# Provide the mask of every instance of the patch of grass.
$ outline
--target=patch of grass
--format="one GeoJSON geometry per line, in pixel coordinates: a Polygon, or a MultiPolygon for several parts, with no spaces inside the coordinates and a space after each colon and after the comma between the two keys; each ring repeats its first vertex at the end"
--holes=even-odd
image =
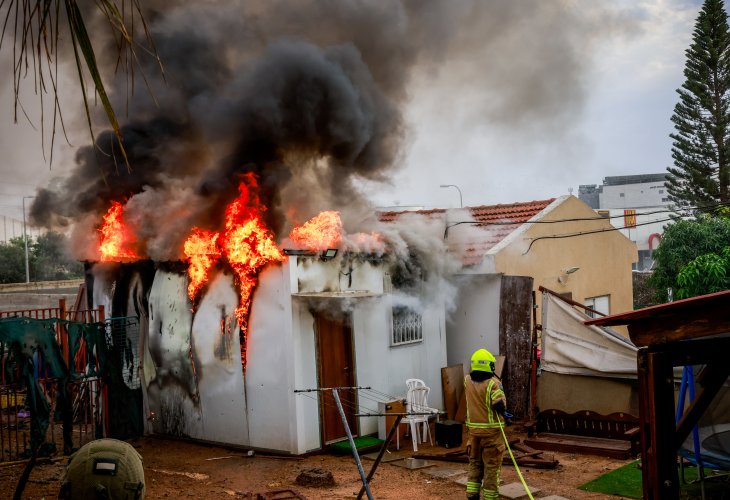
{"type": "MultiPolygon", "coordinates": [[[[642,473],[637,460],[608,473],[604,474],[593,480],[578,487],[581,490],[619,496],[626,498],[641,499],[643,495],[642,482],[642,473]]],[[[698,478],[698,468],[694,466],[684,467],[684,476],[686,483],[682,483],[680,474],[680,497],[684,499],[694,499],[701,498],[701,486],[699,482],[694,483],[698,478]]],[[[718,498],[723,491],[729,491],[730,483],[725,480],[705,481],[705,489],[707,498],[718,498]]],[[[717,472],[710,469],[705,468],[705,478],[709,477],[717,472]]]]}
{"type": "Polygon", "coordinates": [[[615,470],[602,475],[595,479],[578,487],[580,489],[586,491],[608,494],[625,497],[626,498],[641,499],[643,495],[642,478],[642,473],[638,466],[639,462],[638,460],[621,467],[615,470]]]}
{"type": "MultiPolygon", "coordinates": [[[[369,436],[363,436],[354,438],[355,445],[359,453],[360,452],[369,451],[373,449],[379,449],[383,442],[383,440],[369,436]]],[[[330,445],[329,450],[334,453],[339,454],[351,454],[351,447],[348,439],[330,445]]]]}

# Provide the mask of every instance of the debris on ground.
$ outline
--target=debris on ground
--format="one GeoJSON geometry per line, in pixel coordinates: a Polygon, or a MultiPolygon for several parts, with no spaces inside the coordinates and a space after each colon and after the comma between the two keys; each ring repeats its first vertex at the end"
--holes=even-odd
{"type": "Polygon", "coordinates": [[[314,487],[328,487],[336,485],[333,475],[331,471],[319,468],[309,468],[300,472],[295,481],[298,485],[314,487]]]}

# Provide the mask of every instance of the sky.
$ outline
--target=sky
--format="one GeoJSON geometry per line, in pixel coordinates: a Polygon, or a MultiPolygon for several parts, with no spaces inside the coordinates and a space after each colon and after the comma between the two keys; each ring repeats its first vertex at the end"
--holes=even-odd
{"type": "MultiPolygon", "coordinates": [[[[459,186],[465,206],[539,200],[577,192],[580,184],[600,184],[605,176],[664,172],[671,163],[671,116],[683,78],[684,57],[701,1],[655,0],[600,2],[609,6],[611,16],[596,8],[594,0],[556,0],[572,15],[539,21],[496,38],[509,45],[510,57],[489,56],[505,49],[492,39],[487,49],[462,53],[435,66],[416,69],[408,82],[405,106],[406,138],[394,172],[388,182],[362,181],[359,185],[375,206],[459,207],[459,191],[440,187],[444,183],[459,186]],[[554,79],[556,65],[563,63],[558,49],[555,62],[536,60],[530,52],[551,43],[577,18],[585,31],[574,31],[571,58],[580,58],[578,70],[554,79]],[[546,95],[556,95],[554,108],[540,101],[539,112],[530,113],[530,88],[521,93],[512,90],[521,87],[510,79],[526,76],[546,95]],[[516,103],[524,108],[513,114],[506,102],[516,103]]],[[[22,199],[66,174],[73,167],[75,150],[89,143],[73,78],[63,78],[65,116],[70,146],[58,131],[51,165],[47,112],[45,137],[41,132],[32,80],[26,80],[23,103],[33,125],[21,115],[14,124],[12,73],[8,64],[9,45],[4,45],[0,59],[3,69],[0,94],[0,216],[22,221],[22,199]]],[[[12,227],[6,222],[5,235],[12,227]]]]}

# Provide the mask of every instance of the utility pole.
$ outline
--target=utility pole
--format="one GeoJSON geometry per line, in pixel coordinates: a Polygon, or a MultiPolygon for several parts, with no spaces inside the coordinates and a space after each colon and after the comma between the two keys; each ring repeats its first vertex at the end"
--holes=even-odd
{"type": "Polygon", "coordinates": [[[29,267],[28,246],[28,242],[26,230],[25,200],[34,198],[34,196],[22,196],[23,220],[23,235],[24,239],[25,259],[25,265],[26,283],[30,283],[29,274],[29,267]]]}

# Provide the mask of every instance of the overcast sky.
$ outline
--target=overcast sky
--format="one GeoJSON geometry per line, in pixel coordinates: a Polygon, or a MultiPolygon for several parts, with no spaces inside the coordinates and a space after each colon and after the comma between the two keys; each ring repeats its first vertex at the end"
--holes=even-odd
{"type": "MultiPolygon", "coordinates": [[[[464,78],[465,72],[452,70],[447,63],[442,69],[418,72],[411,81],[406,115],[410,131],[399,169],[389,184],[363,185],[375,205],[392,206],[456,207],[460,203],[457,190],[439,188],[441,184],[456,184],[462,191],[464,205],[504,203],[550,198],[578,191],[579,184],[600,184],[605,176],[664,172],[671,161],[670,118],[676,99],[676,90],[683,81],[684,52],[688,45],[701,2],[682,0],[625,0],[612,5],[626,23],[586,42],[584,67],[576,83],[575,105],[566,107],[559,120],[511,121],[472,105],[487,98],[498,107],[501,95],[486,83],[483,92],[478,85],[460,86],[456,78],[464,78]]],[[[47,145],[44,159],[40,131],[31,128],[21,114],[18,125],[13,124],[12,75],[4,70],[0,90],[0,214],[22,220],[21,197],[33,195],[36,186],[45,186],[53,177],[62,176],[72,165],[75,148],[89,142],[88,133],[70,123],[72,146],[65,145],[62,137],[57,136],[53,165],[49,166],[47,145]]],[[[494,65],[487,58],[472,62],[481,69],[475,77],[508,71],[504,61],[494,65]]],[[[573,9],[593,9],[594,0],[562,0],[573,9]]],[[[540,40],[524,39],[526,51],[533,44],[551,43],[543,30],[540,40]]],[[[601,16],[596,16],[596,30],[604,30],[601,16]]],[[[550,29],[561,30],[560,19],[552,21],[550,29]]],[[[30,108],[34,107],[32,94],[23,101],[30,108]]],[[[71,102],[71,112],[80,106],[71,102]]],[[[511,60],[517,65],[525,61],[511,60]]]]}

